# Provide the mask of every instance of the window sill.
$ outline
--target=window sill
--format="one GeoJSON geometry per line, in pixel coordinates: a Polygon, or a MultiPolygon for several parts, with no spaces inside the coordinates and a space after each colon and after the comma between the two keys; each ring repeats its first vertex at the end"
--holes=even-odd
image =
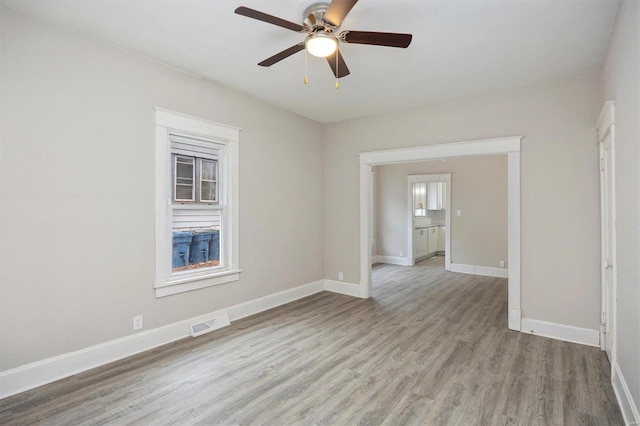
{"type": "Polygon", "coordinates": [[[239,280],[242,270],[238,269],[220,272],[176,279],[170,281],[162,285],[156,285],[155,290],[156,299],[158,298],[190,291],[213,286],[227,283],[239,280]]]}

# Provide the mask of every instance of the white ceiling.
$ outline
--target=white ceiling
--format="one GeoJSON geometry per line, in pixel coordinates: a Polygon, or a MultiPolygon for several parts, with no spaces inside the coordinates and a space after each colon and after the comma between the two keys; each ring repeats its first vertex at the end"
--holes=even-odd
{"type": "Polygon", "coordinates": [[[243,5],[301,24],[303,11],[313,0],[0,0],[2,4],[60,26],[84,33],[248,93],[270,103],[320,122],[334,122],[477,93],[507,88],[597,69],[603,61],[620,0],[360,0],[343,22],[342,29],[413,33],[413,40],[408,49],[342,44],[341,50],[352,74],[340,80],[340,90],[334,90],[335,80],[326,60],[308,56],[309,85],[303,84],[305,54],[301,52],[269,68],[257,67],[258,62],[305,39],[303,34],[234,14],[235,7],[243,5]]]}

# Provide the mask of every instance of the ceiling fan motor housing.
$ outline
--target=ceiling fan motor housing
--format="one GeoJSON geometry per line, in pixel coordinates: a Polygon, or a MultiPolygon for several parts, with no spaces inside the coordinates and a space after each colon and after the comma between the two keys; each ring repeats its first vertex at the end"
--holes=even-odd
{"type": "Polygon", "coordinates": [[[326,3],[315,3],[305,9],[303,16],[303,24],[304,28],[309,34],[313,34],[319,32],[329,33],[330,34],[334,32],[338,27],[330,24],[324,21],[324,16],[330,4],[326,3]]]}

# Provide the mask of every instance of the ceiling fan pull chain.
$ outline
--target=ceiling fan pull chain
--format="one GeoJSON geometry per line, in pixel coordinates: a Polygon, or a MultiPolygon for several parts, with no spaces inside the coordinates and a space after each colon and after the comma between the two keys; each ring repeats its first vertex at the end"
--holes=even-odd
{"type": "Polygon", "coordinates": [[[304,65],[305,69],[304,72],[304,84],[306,85],[308,84],[307,71],[307,52],[305,48],[304,57],[304,65]]]}

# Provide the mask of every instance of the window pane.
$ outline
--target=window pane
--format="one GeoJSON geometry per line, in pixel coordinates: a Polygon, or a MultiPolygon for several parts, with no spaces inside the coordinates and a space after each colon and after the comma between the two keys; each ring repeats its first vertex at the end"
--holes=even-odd
{"type": "Polygon", "coordinates": [[[194,166],[193,163],[183,163],[179,161],[176,164],[176,176],[182,178],[188,178],[193,179],[194,166]]]}
{"type": "Polygon", "coordinates": [[[201,172],[202,180],[212,181],[216,180],[216,162],[211,160],[206,160],[202,159],[201,164],[202,169],[201,172]]]}
{"type": "Polygon", "coordinates": [[[201,201],[217,201],[216,198],[216,183],[214,182],[208,182],[205,181],[201,182],[201,201]]]}
{"type": "Polygon", "coordinates": [[[191,164],[194,162],[194,157],[184,156],[177,155],[176,158],[177,161],[182,163],[191,164]]]}
{"type": "Polygon", "coordinates": [[[193,186],[191,185],[177,185],[175,188],[176,193],[175,195],[175,199],[178,200],[189,200],[189,201],[193,200],[193,186]]]}
{"type": "Polygon", "coordinates": [[[215,267],[220,266],[220,230],[212,227],[204,227],[202,228],[193,228],[186,230],[175,229],[173,233],[172,268],[173,272],[215,267]]]}
{"type": "Polygon", "coordinates": [[[174,200],[177,201],[194,201],[194,188],[195,158],[193,157],[175,155],[175,175],[173,184],[174,200]]]}

